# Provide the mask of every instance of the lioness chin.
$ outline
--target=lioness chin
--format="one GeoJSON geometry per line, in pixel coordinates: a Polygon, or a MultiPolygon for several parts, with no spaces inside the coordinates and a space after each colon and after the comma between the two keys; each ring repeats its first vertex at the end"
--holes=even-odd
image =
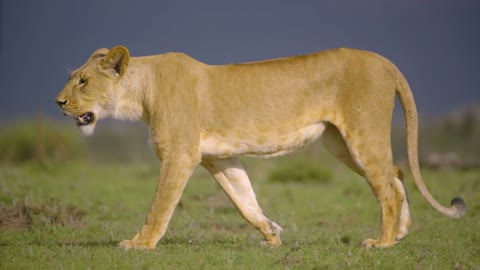
{"type": "Polygon", "coordinates": [[[393,163],[390,134],[394,98],[398,97],[405,113],[409,164],[416,184],[422,194],[435,209],[447,216],[457,218],[463,215],[466,209],[463,199],[455,198],[450,209],[440,205],[430,194],[423,183],[418,164],[417,144],[418,118],[413,96],[405,78],[390,61],[372,52],[343,48],[329,50],[313,54],[248,63],[217,66],[206,65],[182,53],[171,53],[142,57],[131,57],[126,47],[118,46],[111,49],[98,49],[85,64],[71,73],[68,83],[55,100],[65,114],[74,118],[84,134],[91,135],[98,120],[106,117],[144,121],[149,127],[154,150],[161,161],[161,172],[154,198],[144,226],[132,240],[121,241],[120,248],[153,249],[165,233],[170,219],[192,172],[199,165],[205,167],[215,178],[245,219],[263,234],[267,246],[281,245],[281,227],[265,216],[257,201],[249,179],[238,157],[244,155],[263,157],[279,156],[304,146],[321,137],[327,149],[340,161],[366,179],[378,201],[381,211],[381,229],[377,239],[367,239],[362,244],[367,247],[390,247],[406,236],[411,222],[408,203],[401,173],[393,163]]]}

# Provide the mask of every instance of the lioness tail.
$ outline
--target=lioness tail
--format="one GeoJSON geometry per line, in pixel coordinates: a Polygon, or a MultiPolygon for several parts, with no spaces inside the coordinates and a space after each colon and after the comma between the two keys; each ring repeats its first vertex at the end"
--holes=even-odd
{"type": "Polygon", "coordinates": [[[418,157],[418,115],[413,95],[407,81],[401,72],[397,70],[397,86],[396,93],[398,96],[403,109],[406,123],[407,135],[407,145],[409,165],[416,184],[421,193],[424,197],[436,210],[445,215],[452,218],[459,218],[465,214],[466,210],[466,203],[460,198],[456,197],[451,202],[451,207],[448,208],[442,205],[435,200],[426,187],[420,172],[418,157]]]}

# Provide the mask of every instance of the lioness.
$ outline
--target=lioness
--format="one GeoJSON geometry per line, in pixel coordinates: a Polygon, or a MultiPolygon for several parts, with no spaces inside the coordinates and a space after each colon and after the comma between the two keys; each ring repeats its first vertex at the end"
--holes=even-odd
{"type": "Polygon", "coordinates": [[[98,120],[105,117],[133,120],[143,120],[149,127],[155,153],[161,161],[161,172],[154,198],[144,226],[131,240],[122,241],[119,246],[125,249],[153,249],[165,233],[170,219],[192,172],[199,164],[206,168],[218,182],[245,219],[263,234],[267,246],[281,245],[281,227],[264,215],[257,201],[249,179],[238,157],[244,155],[263,157],[275,157],[305,146],[321,136],[326,147],[336,158],[366,179],[378,201],[381,211],[381,228],[378,239],[368,239],[363,242],[364,247],[390,247],[406,236],[411,222],[408,204],[400,170],[393,163],[390,137],[392,114],[395,96],[399,97],[405,114],[409,163],[416,184],[422,194],[435,209],[449,217],[458,218],[467,210],[462,199],[454,198],[450,209],[440,205],[428,192],[420,174],[417,150],[418,118],[413,96],[406,80],[393,63],[381,56],[371,52],[344,48],[334,49],[312,54],[257,62],[216,66],[204,64],[182,53],[170,53],[141,57],[131,57],[126,47],[118,46],[111,49],[98,49],[85,64],[71,73],[68,82],[55,101],[66,115],[73,117],[84,134],[91,135],[98,120]]]}

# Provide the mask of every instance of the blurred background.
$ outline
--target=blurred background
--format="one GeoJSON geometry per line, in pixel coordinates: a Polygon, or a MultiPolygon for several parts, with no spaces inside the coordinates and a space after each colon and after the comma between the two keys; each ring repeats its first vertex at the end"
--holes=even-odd
{"type": "MultiPolygon", "coordinates": [[[[420,152],[423,165],[438,168],[448,167],[465,168],[478,167],[480,158],[480,71],[479,2],[474,0],[416,0],[394,1],[389,0],[263,1],[163,1],[89,0],[75,1],[53,0],[47,1],[20,0],[0,2],[0,164],[7,164],[40,161],[64,162],[77,159],[101,161],[156,160],[148,144],[148,133],[145,125],[114,121],[106,121],[99,123],[95,136],[82,138],[72,119],[65,119],[53,101],[66,82],[70,70],[82,65],[94,50],[121,44],[127,46],[133,56],[137,56],[177,51],[184,52],[201,61],[211,64],[224,64],[304,54],[336,47],[350,47],[364,49],[380,53],[394,62],[408,79],[415,96],[420,116],[420,152]]],[[[393,135],[394,151],[399,162],[405,159],[404,126],[401,110],[396,106],[393,135]]]]}

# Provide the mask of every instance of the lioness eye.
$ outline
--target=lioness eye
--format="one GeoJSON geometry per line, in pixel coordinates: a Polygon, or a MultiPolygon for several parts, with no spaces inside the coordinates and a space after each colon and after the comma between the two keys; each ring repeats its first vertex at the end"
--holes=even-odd
{"type": "Polygon", "coordinates": [[[80,78],[78,83],[81,84],[79,85],[86,84],[87,83],[87,79],[83,78],[80,78]]]}

